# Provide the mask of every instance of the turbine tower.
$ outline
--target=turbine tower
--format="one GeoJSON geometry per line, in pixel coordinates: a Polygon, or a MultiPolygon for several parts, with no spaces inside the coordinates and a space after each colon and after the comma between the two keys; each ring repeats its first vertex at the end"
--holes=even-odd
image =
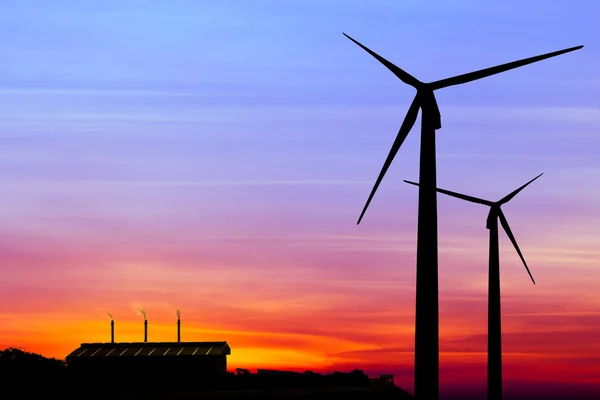
{"type": "MultiPolygon", "coordinates": [[[[490,210],[487,218],[486,227],[490,231],[489,248],[488,304],[488,367],[487,388],[488,400],[502,400],[502,357],[501,334],[501,310],[499,256],[498,231],[498,219],[523,263],[533,283],[535,282],[521,252],[514,236],[502,211],[501,206],[511,200],[522,190],[542,175],[542,173],[525,184],[498,201],[494,202],[438,188],[438,192],[467,201],[489,206],[490,210]]],[[[419,186],[417,183],[405,180],[406,183],[419,186]]]]}
{"type": "Polygon", "coordinates": [[[421,134],[419,180],[418,220],[416,270],[416,293],[414,395],[417,400],[439,400],[439,328],[438,305],[438,264],[436,174],[435,131],[441,128],[441,116],[433,91],[440,89],[473,81],[576,50],[580,49],[584,46],[578,46],[508,63],[429,83],[422,82],[344,33],[345,36],[383,64],[403,82],[415,88],[417,92],[411,105],[357,223],[359,224],[391,163],[415,122],[421,108],[421,134]]]}

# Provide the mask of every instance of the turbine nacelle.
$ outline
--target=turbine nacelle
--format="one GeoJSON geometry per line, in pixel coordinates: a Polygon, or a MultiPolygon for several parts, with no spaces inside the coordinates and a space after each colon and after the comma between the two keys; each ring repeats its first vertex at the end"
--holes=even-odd
{"type": "Polygon", "coordinates": [[[435,99],[434,91],[426,83],[423,89],[419,89],[416,95],[419,101],[419,105],[422,113],[427,114],[426,118],[423,118],[423,121],[427,121],[428,128],[435,130],[441,129],[441,115],[436,98],[435,99]]]}
{"type": "Polygon", "coordinates": [[[494,224],[495,225],[497,226],[497,222],[499,215],[501,211],[499,205],[495,205],[490,208],[486,222],[486,227],[488,230],[493,228],[494,224]]]}

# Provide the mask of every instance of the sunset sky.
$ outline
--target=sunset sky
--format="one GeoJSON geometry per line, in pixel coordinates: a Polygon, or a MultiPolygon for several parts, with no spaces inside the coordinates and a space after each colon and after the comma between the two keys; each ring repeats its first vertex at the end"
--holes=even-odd
{"type": "MultiPolygon", "coordinates": [[[[355,224],[415,92],[343,35],[344,31],[425,82],[581,44],[582,50],[482,80],[436,92],[444,125],[437,135],[438,186],[496,201],[543,171],[543,175],[503,208],[538,285],[533,285],[504,232],[500,233],[505,387],[507,394],[566,390],[600,394],[600,156],[600,49],[600,8],[596,0],[561,1],[435,1],[283,0],[55,1],[33,0],[3,3],[0,23],[0,348],[15,346],[61,359],[83,342],[110,341],[109,311],[114,315],[117,341],[143,341],[142,307],[148,311],[150,341],[176,340],[176,308],[182,312],[182,341],[225,340],[231,345],[230,368],[279,368],[324,371],[362,369],[371,374],[394,373],[398,384],[413,393],[413,366],[417,190],[401,180],[418,180],[419,123],[408,137],[359,227],[355,224]]],[[[440,375],[442,393],[485,393],[486,361],[488,232],[484,226],[488,208],[439,195],[440,375]]]]}

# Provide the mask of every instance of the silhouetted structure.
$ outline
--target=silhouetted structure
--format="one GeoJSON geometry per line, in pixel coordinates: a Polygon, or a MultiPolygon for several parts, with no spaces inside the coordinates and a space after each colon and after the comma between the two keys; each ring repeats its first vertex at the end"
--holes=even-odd
{"type": "Polygon", "coordinates": [[[147,313],[144,308],[140,308],[139,310],[142,315],[144,319],[144,342],[147,342],[147,330],[148,324],[147,317],[147,313]]]}
{"type": "Polygon", "coordinates": [[[390,374],[382,374],[378,377],[374,378],[370,378],[371,383],[375,385],[384,385],[394,386],[394,375],[390,374]]]}
{"type": "Polygon", "coordinates": [[[181,341],[180,330],[181,323],[180,318],[180,311],[178,310],[176,311],[177,317],[177,342],[179,342],[181,341]]]}
{"type": "Polygon", "coordinates": [[[415,357],[414,395],[419,400],[437,400],[439,396],[439,327],[438,304],[438,258],[435,137],[435,131],[441,128],[441,115],[433,91],[440,89],[476,80],[579,49],[584,46],[579,46],[517,61],[429,83],[422,82],[344,33],[345,36],[370,54],[397,76],[400,80],[416,89],[417,93],[410,107],[358,221],[360,222],[391,163],[416,120],[420,108],[421,110],[421,136],[419,178],[420,183],[418,207],[417,258],[416,285],[415,357]]]}
{"type": "Polygon", "coordinates": [[[177,370],[181,369],[188,370],[192,369],[196,372],[201,372],[206,374],[225,373],[227,369],[227,361],[226,356],[231,354],[231,350],[227,342],[180,342],[181,327],[180,313],[177,309],[177,342],[148,342],[148,327],[147,314],[144,309],[138,309],[144,318],[144,342],[114,343],[114,319],[110,313],[107,314],[111,319],[111,343],[85,343],[69,354],[66,358],[68,366],[77,369],[92,367],[121,368],[167,369],[177,370]]]}
{"type": "Polygon", "coordinates": [[[225,373],[227,369],[227,355],[231,355],[231,350],[227,342],[142,342],[133,343],[85,343],[65,357],[69,368],[127,368],[133,371],[140,369],[156,368],[185,369],[192,369],[196,372],[208,374],[225,373]]]}
{"type": "Polygon", "coordinates": [[[111,313],[107,313],[108,317],[110,318],[111,326],[111,343],[114,343],[114,319],[111,313]]]}
{"type": "MultiPolygon", "coordinates": [[[[494,202],[442,189],[436,189],[441,193],[467,201],[489,206],[490,210],[487,218],[486,227],[490,232],[489,249],[488,305],[488,400],[502,400],[502,357],[501,334],[501,310],[499,256],[498,233],[498,219],[521,259],[533,283],[535,283],[514,236],[500,207],[509,201],[527,186],[543,174],[536,177],[498,201],[494,202]]],[[[406,181],[405,182],[418,186],[416,182],[406,181]]]]}

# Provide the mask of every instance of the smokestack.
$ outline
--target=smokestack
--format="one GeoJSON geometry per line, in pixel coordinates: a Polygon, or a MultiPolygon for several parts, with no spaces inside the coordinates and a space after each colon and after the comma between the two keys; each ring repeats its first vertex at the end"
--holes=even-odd
{"type": "Polygon", "coordinates": [[[147,315],[146,311],[142,308],[139,309],[139,310],[142,315],[144,319],[144,342],[147,342],[147,323],[148,325],[147,319],[147,315]]]}
{"type": "Polygon", "coordinates": [[[181,326],[180,317],[180,312],[181,311],[177,310],[177,315],[178,319],[177,320],[177,342],[180,342],[180,324],[181,326]]]}
{"type": "Polygon", "coordinates": [[[111,343],[114,343],[114,319],[111,313],[107,313],[107,314],[111,321],[111,343]]]}

